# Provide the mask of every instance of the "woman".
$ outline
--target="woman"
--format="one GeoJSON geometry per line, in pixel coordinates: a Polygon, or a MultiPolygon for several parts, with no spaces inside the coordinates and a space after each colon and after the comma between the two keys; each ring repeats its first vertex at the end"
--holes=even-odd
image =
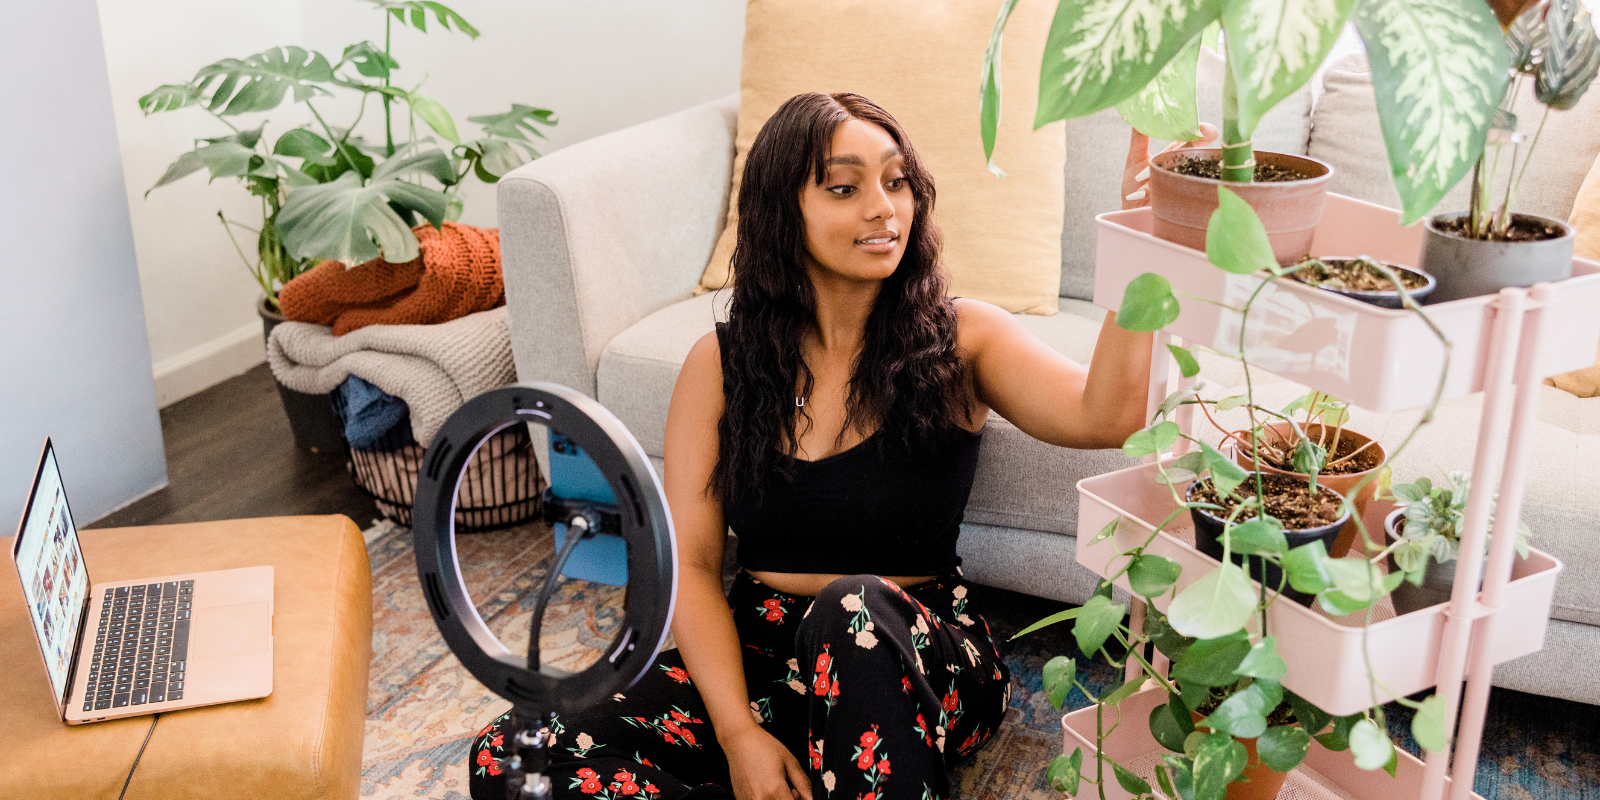
{"type": "MultiPolygon", "coordinates": [[[[984,422],[991,408],[1038,440],[1073,448],[1114,448],[1142,425],[1152,339],[1118,328],[1108,313],[1089,370],[1045,346],[1008,313],[982,301],[946,298],[931,179],[894,117],[858,94],[806,94],[792,98],[765,124],[751,147],[743,175],[730,319],[693,345],[674,389],[667,421],[665,487],[678,539],[681,579],[672,631],[680,648],[663,653],[651,674],[605,707],[558,719],[550,776],[559,797],[729,798],[744,800],[952,798],[947,769],[976,750],[997,729],[1007,705],[1009,675],[959,573],[955,541],[972,481],[984,422]],[[740,572],[726,597],[722,585],[724,530],[730,525],[740,538],[740,572]]],[[[504,716],[476,738],[470,762],[473,798],[503,798],[504,716]]],[[[1123,191],[1135,195],[1147,152],[1136,136],[1123,191]]]]}

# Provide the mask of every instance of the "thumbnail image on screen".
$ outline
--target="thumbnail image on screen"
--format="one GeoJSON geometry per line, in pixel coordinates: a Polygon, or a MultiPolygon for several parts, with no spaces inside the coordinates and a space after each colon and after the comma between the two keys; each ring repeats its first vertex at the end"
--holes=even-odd
{"type": "Polygon", "coordinates": [[[89,581],[82,559],[77,535],[68,507],[52,448],[47,453],[17,546],[16,560],[28,604],[57,698],[63,697],[89,581]]]}

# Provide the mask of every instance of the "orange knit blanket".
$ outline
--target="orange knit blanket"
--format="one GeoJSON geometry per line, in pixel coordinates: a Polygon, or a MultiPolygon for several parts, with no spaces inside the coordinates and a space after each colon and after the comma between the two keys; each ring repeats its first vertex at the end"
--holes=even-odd
{"type": "Polygon", "coordinates": [[[425,223],[414,228],[421,250],[418,259],[398,264],[376,259],[347,270],[342,262],[327,260],[286,284],[279,293],[280,311],[291,320],[331,326],[336,336],[373,324],[438,324],[503,305],[504,293],[498,230],[445,222],[440,231],[425,223]]]}

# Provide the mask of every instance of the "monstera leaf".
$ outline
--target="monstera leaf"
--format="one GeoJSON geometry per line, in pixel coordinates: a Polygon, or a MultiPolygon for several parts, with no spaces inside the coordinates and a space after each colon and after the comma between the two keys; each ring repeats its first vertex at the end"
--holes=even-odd
{"type": "Polygon", "coordinates": [[[1560,110],[1572,109],[1588,88],[1600,69],[1600,39],[1596,35],[1590,16],[1578,0],[1551,0],[1545,19],[1543,49],[1543,62],[1539,69],[1535,89],[1537,99],[1550,108],[1560,110]]]}
{"type": "Polygon", "coordinates": [[[1369,56],[1378,110],[1392,172],[1403,205],[1402,224],[1409,224],[1423,217],[1468,171],[1481,154],[1494,113],[1509,80],[1507,44],[1495,16],[1483,0],[1364,0],[1353,15],[1369,56]]]}
{"type": "Polygon", "coordinates": [[[329,94],[318,84],[334,81],[334,70],[322,54],[292,46],[273,48],[243,59],[225,59],[203,68],[198,72],[191,84],[201,95],[209,92],[208,109],[224,116],[272,110],[281,104],[285,95],[292,91],[294,102],[303,102],[319,94],[329,94]]]}
{"type": "Polygon", "coordinates": [[[291,255],[297,258],[338,260],[351,267],[381,256],[395,264],[417,258],[418,246],[414,233],[390,204],[413,210],[438,227],[446,217],[447,198],[441,191],[401,180],[405,176],[424,174],[446,183],[453,178],[448,157],[436,148],[416,153],[401,152],[378,166],[369,182],[363,184],[357,172],[346,172],[333,182],[294,190],[277,217],[277,226],[291,255]]]}
{"type": "Polygon", "coordinates": [[[1262,116],[1276,104],[1295,92],[1309,80],[1330,51],[1352,10],[1356,0],[1228,0],[1223,6],[1223,26],[1227,36],[1228,58],[1236,85],[1240,136],[1249,137],[1262,116]]]}
{"type": "Polygon", "coordinates": [[[1196,90],[1197,63],[1203,36],[1196,36],[1168,62],[1158,75],[1134,96],[1117,104],[1116,110],[1128,124],[1150,137],[1172,141],[1192,141],[1200,138],[1196,90]]]}
{"type": "Polygon", "coordinates": [[[1081,117],[1115,105],[1135,95],[1159,75],[1162,69],[1210,24],[1221,16],[1222,0],[1061,0],[1049,32],[1042,65],[1035,128],[1053,121],[1081,117]]]}
{"type": "Polygon", "coordinates": [[[201,94],[194,86],[187,84],[167,84],[158,87],[138,100],[139,107],[146,115],[159,112],[177,110],[194,104],[201,99],[201,94]]]}
{"type": "Polygon", "coordinates": [[[403,24],[407,22],[408,15],[411,24],[420,31],[427,32],[427,12],[433,12],[438,23],[448,31],[453,25],[456,29],[474,39],[479,35],[479,31],[452,9],[432,0],[367,0],[375,6],[386,11],[403,24]]]}

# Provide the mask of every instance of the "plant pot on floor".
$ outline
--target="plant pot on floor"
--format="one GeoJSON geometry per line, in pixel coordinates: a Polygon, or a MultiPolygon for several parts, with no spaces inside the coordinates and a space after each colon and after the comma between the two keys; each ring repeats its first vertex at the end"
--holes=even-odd
{"type": "MultiPolygon", "coordinates": [[[[1347,496],[1355,485],[1379,469],[1388,456],[1381,444],[1373,442],[1369,437],[1346,428],[1338,430],[1339,443],[1336,450],[1333,444],[1335,430],[1317,422],[1301,427],[1308,437],[1326,440],[1329,453],[1327,461],[1332,464],[1349,455],[1349,463],[1367,468],[1343,473],[1321,473],[1317,482],[1342,496],[1347,496]]],[[[1378,480],[1368,480],[1358,497],[1353,498],[1356,513],[1339,531],[1337,536],[1328,546],[1329,556],[1340,559],[1348,554],[1360,532],[1356,518],[1364,514],[1368,503],[1376,494],[1378,480]]],[[[1276,435],[1280,441],[1287,441],[1292,434],[1288,422],[1264,424],[1268,436],[1276,435]]],[[[1233,449],[1234,462],[1249,472],[1257,468],[1253,459],[1237,444],[1233,449]]],[[[1260,469],[1267,474],[1289,475],[1303,481],[1310,479],[1307,475],[1279,468],[1263,460],[1260,469]]]]}
{"type": "MultiPolygon", "coordinates": [[[[1457,559],[1442,563],[1437,561],[1430,554],[1421,585],[1414,585],[1408,581],[1401,581],[1390,596],[1397,616],[1406,614],[1450,601],[1456,574],[1457,559]]],[[[1403,520],[1404,509],[1397,509],[1385,518],[1385,530],[1389,538],[1397,541],[1400,537],[1399,526],[1403,520]]],[[[1392,555],[1388,559],[1388,569],[1391,573],[1400,571],[1392,555]]]]}
{"type": "Polygon", "coordinates": [[[1419,268],[1437,278],[1438,286],[1430,298],[1431,303],[1492,294],[1508,287],[1526,287],[1542,282],[1553,282],[1571,277],[1575,235],[1573,227],[1562,221],[1528,214],[1513,214],[1512,231],[1525,239],[1513,241],[1496,241],[1467,238],[1453,231],[1467,216],[1467,211],[1433,216],[1426,220],[1419,268]]]}
{"type": "MultiPolygon", "coordinates": [[[[288,388],[275,380],[296,446],[309,451],[327,454],[344,455],[348,448],[343,436],[343,426],[334,409],[330,394],[306,394],[288,388]]],[[[270,337],[271,331],[287,319],[268,305],[264,297],[258,305],[258,312],[262,319],[264,344],[270,337]]]]}
{"type": "MultiPolygon", "coordinates": [[[[1293,491],[1292,487],[1309,488],[1301,479],[1286,475],[1262,473],[1261,479],[1266,487],[1268,514],[1286,522],[1282,532],[1290,550],[1317,540],[1330,548],[1340,531],[1352,517],[1348,511],[1331,521],[1316,525],[1292,527],[1287,514],[1275,508],[1274,499],[1281,492],[1293,491]]],[[[1195,547],[1201,552],[1220,562],[1223,555],[1222,535],[1226,522],[1225,516],[1219,516],[1206,509],[1191,508],[1190,512],[1195,528],[1195,547]]],[[[1249,556],[1247,571],[1251,578],[1276,591],[1282,582],[1282,595],[1306,607],[1315,597],[1287,586],[1280,567],[1258,556],[1249,556]]],[[[1190,503],[1207,502],[1206,493],[1212,491],[1209,477],[1191,484],[1184,500],[1190,503]]],[[[1325,486],[1319,485],[1318,492],[1327,503],[1342,503],[1342,497],[1325,486]]],[[[1252,493],[1256,474],[1251,473],[1237,491],[1241,494],[1252,493]]],[[[1236,552],[1230,555],[1234,563],[1244,566],[1246,557],[1236,552]]]]}
{"type": "MultiPolygon", "coordinates": [[[[1300,262],[1309,254],[1316,226],[1320,223],[1332,167],[1324,162],[1304,156],[1256,151],[1258,181],[1225,183],[1227,187],[1246,201],[1261,219],[1276,258],[1284,266],[1300,262]],[[1269,180],[1277,175],[1292,174],[1306,177],[1293,180],[1269,180]]],[[[1150,192],[1153,236],[1192,248],[1204,251],[1207,228],[1212,214],[1219,205],[1218,186],[1224,184],[1220,179],[1184,173],[1213,162],[1220,163],[1221,149],[1188,149],[1159,154],[1151,158],[1150,192]]]]}

